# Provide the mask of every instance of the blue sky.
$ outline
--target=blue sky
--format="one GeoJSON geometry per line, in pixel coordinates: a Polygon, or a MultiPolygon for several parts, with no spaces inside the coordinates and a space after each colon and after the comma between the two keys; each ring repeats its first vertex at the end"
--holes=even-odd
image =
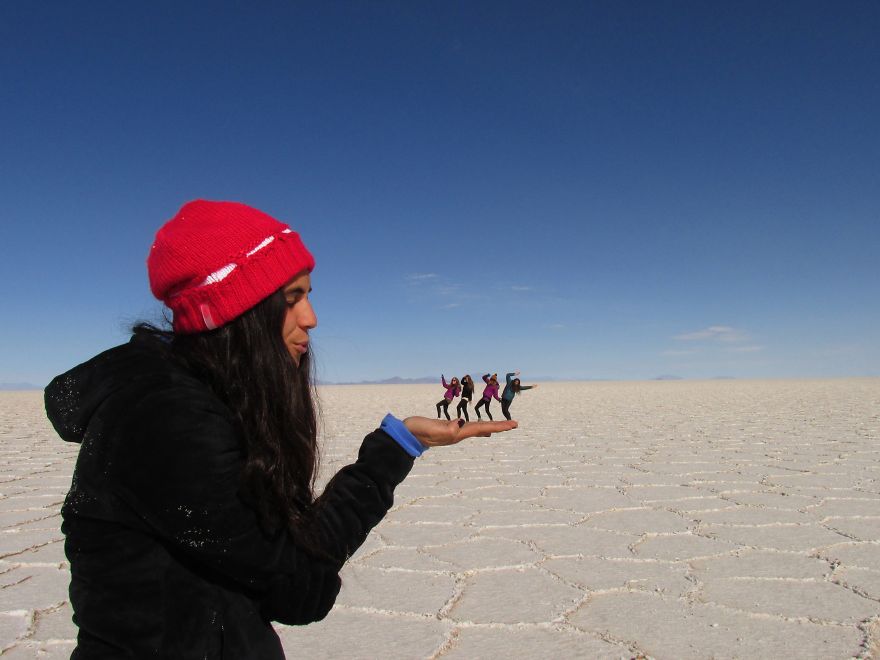
{"type": "Polygon", "coordinates": [[[0,4],[0,202],[3,304],[0,381],[44,384],[55,374],[125,339],[130,323],[162,314],[146,283],[145,257],[155,231],[185,201],[196,198],[239,200],[257,206],[295,227],[317,257],[313,299],[320,321],[313,340],[323,380],[342,381],[521,369],[524,378],[783,377],[880,375],[880,120],[880,4],[873,2],[278,2],[85,2],[8,0],[0,4]]]}

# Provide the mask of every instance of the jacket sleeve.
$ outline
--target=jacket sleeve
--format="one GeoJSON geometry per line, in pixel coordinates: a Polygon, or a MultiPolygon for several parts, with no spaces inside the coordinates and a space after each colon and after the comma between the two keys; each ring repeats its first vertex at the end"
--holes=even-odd
{"type": "Polygon", "coordinates": [[[282,530],[270,537],[260,527],[255,511],[244,503],[238,494],[244,458],[228,412],[215,398],[166,388],[142,398],[133,407],[119,436],[125,443],[117,447],[110,461],[113,492],[146,532],[160,538],[163,543],[187,555],[201,567],[230,579],[259,602],[264,617],[287,624],[302,624],[322,619],[330,611],[340,587],[338,570],[392,505],[394,488],[410,470],[414,460],[381,430],[365,437],[357,462],[344,468],[331,480],[317,504],[317,534],[324,557],[317,557],[302,549],[290,533],[282,530]]]}
{"type": "Polygon", "coordinates": [[[444,388],[448,388],[448,385],[446,381],[445,380],[445,376],[443,375],[441,375],[441,381],[442,385],[444,388]]]}
{"type": "Polygon", "coordinates": [[[364,541],[369,531],[378,523],[393,504],[393,488],[403,480],[412,467],[414,460],[402,447],[382,430],[376,430],[364,439],[356,462],[341,469],[330,481],[316,503],[317,518],[322,536],[322,548],[337,561],[340,567],[364,541]]]}
{"type": "Polygon", "coordinates": [[[511,372],[506,374],[506,383],[509,384],[511,383],[515,375],[516,375],[515,372],[511,372]]]}

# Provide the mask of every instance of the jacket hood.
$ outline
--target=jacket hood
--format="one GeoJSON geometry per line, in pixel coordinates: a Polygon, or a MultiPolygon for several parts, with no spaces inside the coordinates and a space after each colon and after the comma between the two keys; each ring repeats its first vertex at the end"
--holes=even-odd
{"type": "Polygon", "coordinates": [[[98,409],[117,392],[145,376],[168,371],[167,351],[162,349],[161,341],[134,336],[128,343],[108,350],[54,378],[44,391],[44,400],[47,416],[58,434],[65,441],[80,443],[91,420],[98,409]]]}

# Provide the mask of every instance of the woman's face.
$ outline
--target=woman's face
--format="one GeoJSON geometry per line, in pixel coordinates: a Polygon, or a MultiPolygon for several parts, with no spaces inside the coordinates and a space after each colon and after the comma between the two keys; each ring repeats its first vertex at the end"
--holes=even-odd
{"type": "Polygon", "coordinates": [[[459,385],[459,382],[457,378],[455,377],[453,377],[451,383],[454,387],[455,386],[459,385]]]}
{"type": "Polygon", "coordinates": [[[308,297],[311,290],[310,275],[308,271],[302,271],[282,288],[287,307],[282,329],[282,336],[284,343],[297,366],[299,366],[302,355],[308,350],[309,336],[309,331],[317,326],[317,319],[308,297]]]}

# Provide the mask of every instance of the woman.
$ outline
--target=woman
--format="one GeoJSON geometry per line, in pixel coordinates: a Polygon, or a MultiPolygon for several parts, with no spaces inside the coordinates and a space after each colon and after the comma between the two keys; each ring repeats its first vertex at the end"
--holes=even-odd
{"type": "Polygon", "coordinates": [[[489,407],[493,397],[496,400],[501,401],[498,395],[499,385],[496,374],[483,374],[482,379],[486,385],[482,394],[482,397],[475,407],[475,412],[477,413],[478,419],[482,420],[480,413],[480,408],[484,407],[486,413],[490,420],[493,420],[489,407]]]}
{"type": "Polygon", "coordinates": [[[473,397],[474,385],[473,381],[470,375],[468,374],[461,379],[461,398],[457,407],[457,414],[458,418],[464,417],[465,421],[469,421],[468,406],[473,397]]]}
{"type": "Polygon", "coordinates": [[[506,373],[506,384],[502,396],[501,404],[502,412],[507,420],[511,420],[509,409],[512,402],[517,393],[537,387],[537,385],[529,386],[522,386],[519,378],[513,378],[521,373],[518,371],[506,373]]]}
{"type": "Polygon", "coordinates": [[[459,395],[461,388],[457,377],[453,377],[450,383],[445,382],[445,376],[441,373],[441,382],[446,391],[442,400],[436,404],[437,414],[437,418],[440,419],[441,409],[442,408],[447,420],[451,420],[448,410],[449,405],[453,399],[459,395]]]}
{"type": "Polygon", "coordinates": [[[317,320],[309,298],[314,259],[294,231],[266,214],[240,203],[197,201],[188,203],[158,231],[147,261],[151,290],[173,313],[172,332],[140,324],[127,344],[108,350],[55,379],[45,391],[48,416],[63,439],[82,443],[71,487],[61,513],[71,574],[70,598],[79,632],[74,658],[284,658],[271,621],[300,625],[322,619],[332,607],[340,586],[339,570],[392,505],[394,489],[425,449],[516,427],[514,422],[466,425],[411,416],[401,421],[389,415],[364,439],[356,462],[340,470],[317,498],[313,490],[318,460],[314,386],[309,341],[317,320]]]}

